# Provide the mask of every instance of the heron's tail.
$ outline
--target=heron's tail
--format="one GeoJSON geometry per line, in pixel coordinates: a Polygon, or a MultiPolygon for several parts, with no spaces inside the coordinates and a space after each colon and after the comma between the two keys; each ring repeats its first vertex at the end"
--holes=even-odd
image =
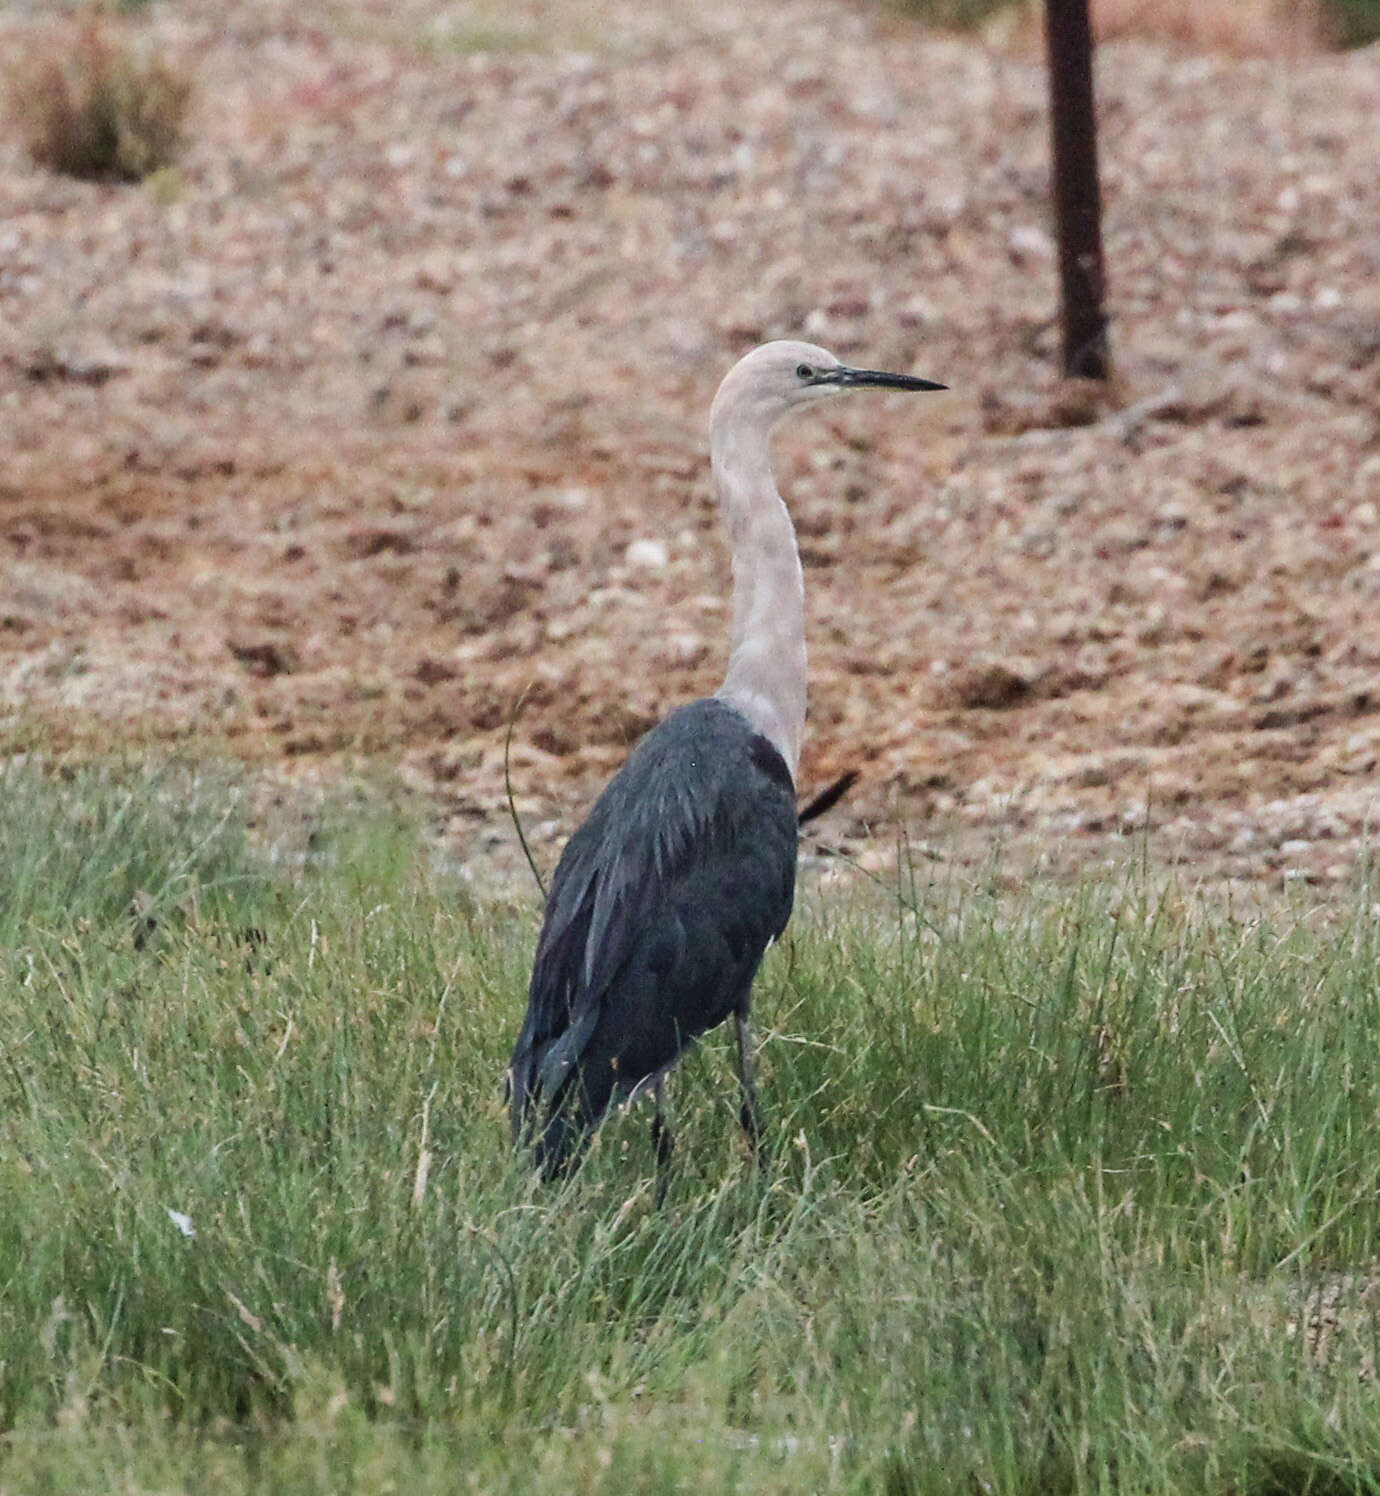
{"type": "Polygon", "coordinates": [[[607,1106],[608,1097],[591,1096],[582,1064],[585,1048],[597,1024],[598,1012],[592,1008],[553,1039],[535,1041],[526,1030],[520,1036],[509,1072],[510,1100],[514,1145],[531,1147],[541,1176],[549,1181],[576,1166],[592,1128],[607,1106]]]}
{"type": "Polygon", "coordinates": [[[532,1055],[515,1061],[507,1074],[514,1148],[530,1150],[536,1168],[544,1180],[551,1181],[572,1171],[581,1159],[593,1127],[586,1098],[574,1072],[567,1074],[551,1096],[541,1082],[547,1067],[533,1063],[532,1055]]]}
{"type": "Polygon", "coordinates": [[[542,1179],[549,1182],[569,1174],[578,1165],[586,1147],[592,1129],[575,1096],[568,1093],[575,1088],[568,1088],[567,1093],[548,1108],[538,1097],[528,1096],[525,1102],[519,1101],[515,1091],[513,1105],[513,1130],[515,1147],[530,1151],[535,1166],[542,1179]]]}
{"type": "Polygon", "coordinates": [[[589,1138],[589,1128],[571,1116],[568,1107],[557,1110],[547,1118],[544,1126],[534,1140],[532,1151],[537,1170],[544,1181],[550,1182],[568,1175],[577,1167],[582,1157],[589,1138]]]}

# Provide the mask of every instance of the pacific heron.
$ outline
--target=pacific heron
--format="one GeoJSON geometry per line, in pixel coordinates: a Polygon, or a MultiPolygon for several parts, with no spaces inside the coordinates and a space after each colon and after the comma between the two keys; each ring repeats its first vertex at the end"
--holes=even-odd
{"type": "Polygon", "coordinates": [[[732,1016],[736,1022],[741,1124],[755,1153],[760,1141],[749,1012],[751,987],[765,950],[786,928],[793,903],[797,845],[796,774],[807,706],[803,579],[793,525],[773,480],[769,434],[788,413],[855,389],[930,391],[946,387],[923,378],[848,367],[823,348],[797,341],[773,341],[753,349],[727,373],[712,403],[709,425],[712,478],[732,549],[733,623],[728,674],[715,696],[680,706],[639,741],[567,844],[552,880],[531,976],[528,1010],[512,1055],[509,1078],[513,1141],[533,1148],[538,1171],[549,1180],[577,1162],[592,1131],[612,1106],[653,1091],[658,1203],[665,1193],[673,1142],[664,1111],[664,1076],[692,1040],[732,1016]]]}

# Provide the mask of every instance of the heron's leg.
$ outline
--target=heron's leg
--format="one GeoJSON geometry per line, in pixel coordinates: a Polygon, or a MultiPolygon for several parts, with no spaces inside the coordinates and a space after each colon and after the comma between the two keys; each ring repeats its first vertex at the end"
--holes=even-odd
{"type": "Polygon", "coordinates": [[[655,1202],[658,1210],[663,1207],[669,1183],[671,1159],[674,1145],[674,1138],[666,1119],[665,1108],[664,1077],[658,1077],[653,1088],[655,1110],[652,1124],[651,1135],[656,1154],[656,1179],[655,1202]]]}
{"type": "Polygon", "coordinates": [[[745,1009],[735,1015],[741,1097],[740,1121],[752,1152],[760,1167],[765,1167],[765,1157],[760,1146],[761,1131],[754,1075],[754,1058],[752,1032],[748,1013],[745,1009]]]}

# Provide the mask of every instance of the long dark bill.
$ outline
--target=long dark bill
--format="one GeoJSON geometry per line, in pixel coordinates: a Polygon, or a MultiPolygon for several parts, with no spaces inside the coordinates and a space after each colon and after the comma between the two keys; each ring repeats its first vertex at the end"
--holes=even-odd
{"type": "Polygon", "coordinates": [[[841,366],[836,369],[825,371],[824,378],[833,381],[846,388],[859,387],[873,387],[887,389],[923,391],[940,391],[948,389],[946,385],[914,376],[841,366]]]}

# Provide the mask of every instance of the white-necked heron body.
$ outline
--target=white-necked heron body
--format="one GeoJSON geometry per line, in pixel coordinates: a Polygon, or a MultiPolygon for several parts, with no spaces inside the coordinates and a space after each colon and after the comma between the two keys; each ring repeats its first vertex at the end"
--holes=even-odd
{"type": "Polygon", "coordinates": [[[510,1088],[514,1142],[532,1145],[541,1174],[553,1178],[577,1161],[591,1132],[612,1106],[653,1089],[659,1200],[665,1188],[672,1144],[664,1110],[663,1078],[692,1040],[732,1016],[737,1030],[742,1125],[755,1151],[760,1143],[749,1014],[751,987],[765,950],[785,929],[793,906],[797,839],[795,780],[807,707],[803,580],[793,525],[773,480],[769,442],[773,427],[789,412],[852,389],[937,390],[945,386],[911,376],[850,368],[821,347],[779,340],[750,351],[724,377],[710,411],[712,477],[732,549],[733,623],[728,673],[716,695],[678,708],[639,741],[564,849],[552,882],[530,984],[528,1010],[511,1059],[510,1088]]]}

